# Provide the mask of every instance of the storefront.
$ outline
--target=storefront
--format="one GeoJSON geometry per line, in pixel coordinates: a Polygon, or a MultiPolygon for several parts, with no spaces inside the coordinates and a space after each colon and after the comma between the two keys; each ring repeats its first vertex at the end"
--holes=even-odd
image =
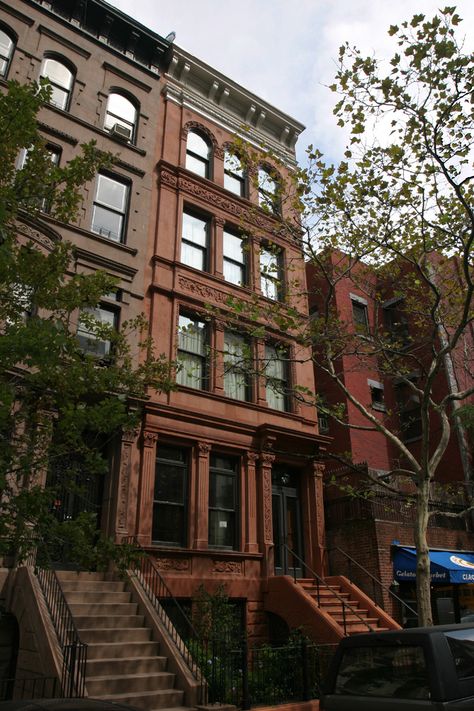
{"type": "MultiPolygon", "coordinates": [[[[474,553],[463,551],[430,550],[431,596],[434,621],[437,625],[462,622],[474,622],[474,553]]],[[[393,546],[393,558],[394,580],[399,590],[398,595],[416,611],[416,549],[412,547],[393,546]]],[[[416,625],[416,620],[408,615],[404,620],[405,626],[412,626],[416,625]]]]}

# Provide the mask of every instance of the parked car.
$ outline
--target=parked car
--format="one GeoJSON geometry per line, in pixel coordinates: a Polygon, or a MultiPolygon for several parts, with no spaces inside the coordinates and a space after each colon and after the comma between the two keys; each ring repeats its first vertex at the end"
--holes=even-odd
{"type": "Polygon", "coordinates": [[[344,638],[339,644],[323,685],[323,692],[320,702],[320,711],[429,711],[466,711],[474,709],[474,627],[472,623],[359,634],[344,638]]]}
{"type": "Polygon", "coordinates": [[[0,702],[0,711],[140,711],[134,707],[124,704],[107,701],[99,699],[87,698],[55,698],[53,699],[32,699],[10,700],[0,702]]]}

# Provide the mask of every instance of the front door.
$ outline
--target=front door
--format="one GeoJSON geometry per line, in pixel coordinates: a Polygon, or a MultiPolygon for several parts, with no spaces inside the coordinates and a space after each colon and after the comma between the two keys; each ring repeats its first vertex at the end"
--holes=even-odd
{"type": "Polygon", "coordinates": [[[272,473],[272,507],[275,575],[289,574],[301,578],[303,574],[302,565],[303,553],[298,485],[299,481],[298,473],[278,465],[274,469],[272,473]]]}

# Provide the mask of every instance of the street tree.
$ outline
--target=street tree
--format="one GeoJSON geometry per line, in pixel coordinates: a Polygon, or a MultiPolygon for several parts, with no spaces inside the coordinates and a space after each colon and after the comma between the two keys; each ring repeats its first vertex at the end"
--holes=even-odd
{"type": "Polygon", "coordinates": [[[37,113],[50,96],[48,83],[21,85],[11,81],[0,97],[0,299],[0,554],[10,554],[17,564],[35,549],[44,560],[57,554],[63,543],[69,540],[69,551],[78,553],[83,564],[96,566],[105,550],[109,555],[115,548],[97,533],[92,510],[75,518],[76,511],[64,511],[65,497],[86,498],[85,486],[96,486],[106,470],[109,445],[121,430],[137,426],[141,405],[150,386],[162,391],[172,386],[169,360],[155,355],[144,317],[120,324],[120,330],[100,322],[95,310],[103,296],[116,290],[115,280],[103,271],[83,275],[74,268],[74,249],[47,226],[50,217],[57,223],[73,223],[82,201],[82,187],[101,168],[113,162],[114,158],[99,151],[93,142],[82,146],[76,157],[62,167],[54,165],[37,125],[37,113]],[[75,334],[79,324],[81,337],[75,334]]]}

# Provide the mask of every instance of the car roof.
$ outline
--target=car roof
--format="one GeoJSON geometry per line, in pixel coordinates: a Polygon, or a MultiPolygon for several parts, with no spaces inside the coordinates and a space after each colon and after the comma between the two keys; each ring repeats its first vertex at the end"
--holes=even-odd
{"type": "Polygon", "coordinates": [[[125,704],[91,698],[51,698],[47,699],[31,699],[0,701],[0,711],[139,711],[135,707],[125,704]]]}
{"type": "Polygon", "coordinates": [[[365,646],[375,642],[388,644],[409,642],[411,640],[433,635],[470,630],[474,631],[474,624],[472,623],[441,625],[436,625],[429,627],[418,627],[395,630],[377,632],[377,631],[357,634],[352,636],[343,638],[340,643],[341,646],[365,646]]]}

